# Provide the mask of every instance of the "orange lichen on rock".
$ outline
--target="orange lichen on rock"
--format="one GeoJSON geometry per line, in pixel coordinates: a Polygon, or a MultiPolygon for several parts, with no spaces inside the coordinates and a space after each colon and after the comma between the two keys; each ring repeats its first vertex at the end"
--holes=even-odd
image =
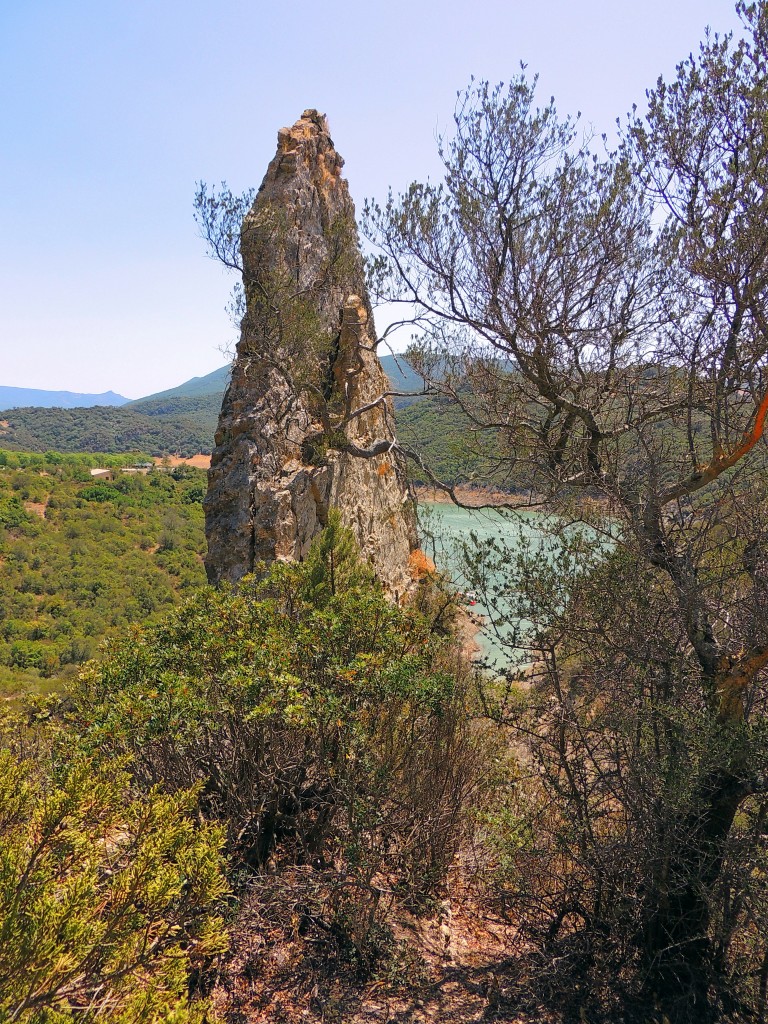
{"type": "Polygon", "coordinates": [[[434,563],[421,549],[416,549],[411,553],[408,564],[410,575],[414,581],[418,581],[436,572],[436,568],[434,563]]]}

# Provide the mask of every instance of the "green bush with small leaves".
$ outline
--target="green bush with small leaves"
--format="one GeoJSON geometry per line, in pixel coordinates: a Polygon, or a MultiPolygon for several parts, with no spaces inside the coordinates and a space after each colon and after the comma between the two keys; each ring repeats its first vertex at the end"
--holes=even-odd
{"type": "Polygon", "coordinates": [[[159,468],[145,474],[121,471],[143,457],[14,453],[0,451],[0,660],[0,691],[14,693],[27,690],[32,669],[44,680],[64,676],[68,666],[80,664],[96,654],[101,639],[133,624],[156,620],[194,588],[206,583],[202,558],[205,547],[202,501],[205,485],[205,472],[185,466],[170,470],[159,468]],[[114,479],[92,482],[90,470],[96,466],[111,470],[114,479]]]}
{"type": "Polygon", "coordinates": [[[68,761],[48,752],[35,755],[0,747],[0,1019],[27,1024],[55,1024],[104,1018],[116,1023],[166,1020],[184,1024],[201,1018],[202,1006],[188,1001],[189,973],[226,944],[217,909],[227,889],[220,852],[222,831],[214,825],[196,823],[190,815],[196,800],[195,792],[135,792],[126,760],[97,763],[78,755],[68,761]]]}
{"type": "Polygon", "coordinates": [[[431,890],[444,875],[469,824],[469,808],[483,790],[482,747],[470,723],[467,677],[430,617],[390,603],[367,565],[361,564],[351,535],[334,516],[303,564],[275,563],[265,576],[245,578],[236,590],[203,588],[158,625],[110,641],[103,661],[89,665],[72,697],[74,724],[86,753],[103,757],[131,756],[136,777],[146,789],[158,785],[171,794],[198,785],[200,812],[226,826],[230,856],[243,871],[262,870],[267,863],[344,864],[348,884],[366,907],[379,877],[417,896],[431,890]]]}

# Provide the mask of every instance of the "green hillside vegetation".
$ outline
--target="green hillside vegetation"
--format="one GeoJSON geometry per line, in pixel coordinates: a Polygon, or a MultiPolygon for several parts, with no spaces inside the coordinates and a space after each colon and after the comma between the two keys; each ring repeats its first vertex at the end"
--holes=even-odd
{"type": "MultiPolygon", "coordinates": [[[[504,429],[488,428],[486,398],[478,387],[473,390],[468,380],[458,382],[447,381],[440,385],[442,394],[421,397],[410,400],[396,410],[397,439],[405,446],[415,451],[432,474],[444,483],[478,485],[510,493],[547,489],[546,476],[530,457],[528,451],[519,449],[515,455],[509,447],[510,439],[504,429]]],[[[707,419],[700,410],[693,410],[689,424],[681,418],[659,418],[652,428],[653,435],[682,463],[687,458],[688,434],[695,440],[700,440],[707,430],[707,419]]],[[[617,442],[615,457],[622,463],[624,473],[633,474],[641,468],[644,456],[634,436],[628,434],[617,442]]],[[[638,368],[650,398],[659,385],[660,375],[658,368],[641,364],[638,368]]],[[[415,461],[408,461],[410,479],[417,484],[429,484],[429,473],[415,461]]],[[[526,408],[532,438],[541,423],[541,416],[533,403],[526,408]]],[[[664,385],[672,392],[681,387],[676,372],[667,370],[663,375],[664,385]]],[[[672,479],[674,472],[670,467],[660,467],[661,479],[672,479]]],[[[499,376],[513,382],[515,378],[511,371],[502,371],[499,376]]],[[[742,399],[738,396],[730,403],[735,413],[742,399]]]]}
{"type": "Polygon", "coordinates": [[[128,408],[99,407],[70,409],[47,409],[31,407],[4,412],[0,418],[0,445],[7,449],[40,452],[51,449],[69,453],[107,451],[120,453],[141,450],[159,456],[174,453],[184,457],[211,450],[216,417],[207,412],[187,413],[178,410],[151,415],[128,408]]]}
{"type": "Polygon", "coordinates": [[[113,642],[83,674],[65,702],[37,701],[18,718],[0,717],[0,984],[0,1016],[28,1024],[81,1021],[83,1004],[98,1018],[120,1021],[172,1020],[182,1024],[210,1020],[205,995],[221,972],[222,914],[237,928],[239,912],[270,914],[271,944],[284,928],[363,979],[399,963],[403,953],[386,920],[393,896],[414,909],[434,902],[459,848],[471,835],[500,773],[485,729],[472,725],[470,678],[451,649],[445,600],[430,604],[427,592],[407,610],[391,604],[355,550],[351,535],[333,518],[303,564],[276,563],[262,582],[247,578],[236,592],[204,586],[155,626],[141,626],[113,642]]]}
{"type": "Polygon", "coordinates": [[[159,418],[169,431],[173,429],[172,424],[178,420],[186,424],[193,423],[200,439],[201,447],[197,450],[209,452],[217,424],[223,395],[220,393],[184,396],[154,397],[144,399],[130,406],[130,411],[143,416],[159,418]]]}
{"type": "MultiPolygon", "coordinates": [[[[444,400],[423,397],[398,410],[396,416],[398,441],[419,453],[425,464],[438,479],[448,484],[479,483],[512,492],[529,487],[527,475],[519,469],[511,474],[509,464],[498,457],[504,438],[490,436],[488,431],[477,431],[468,416],[455,405],[444,400]]],[[[415,462],[408,462],[408,470],[411,480],[417,484],[427,484],[430,476],[415,462]]]]}
{"type": "Polygon", "coordinates": [[[230,367],[223,367],[206,376],[194,378],[177,387],[130,402],[117,409],[102,407],[67,409],[18,408],[8,411],[0,424],[0,443],[9,448],[27,451],[43,451],[51,449],[67,452],[105,451],[130,452],[138,448],[156,456],[174,453],[184,457],[210,452],[230,367]]]}
{"type": "Polygon", "coordinates": [[[221,404],[222,394],[210,394],[195,396],[175,396],[163,397],[157,396],[141,400],[131,405],[130,409],[148,416],[193,415],[210,417],[215,426],[221,404]]]}
{"type": "Polygon", "coordinates": [[[54,677],[72,675],[79,665],[95,655],[101,638],[134,624],[155,621],[181,598],[206,580],[201,558],[205,547],[201,504],[205,489],[205,472],[184,466],[170,471],[154,470],[145,475],[120,472],[119,466],[137,459],[64,455],[52,452],[37,456],[0,450],[0,687],[7,693],[27,687],[38,688],[58,685],[54,677]],[[93,464],[115,468],[115,480],[93,482],[89,471],[93,464]]]}
{"type": "MultiPolygon", "coordinates": [[[[189,457],[199,452],[210,453],[229,372],[228,365],[203,377],[196,377],[174,388],[133,401],[119,407],[47,408],[33,406],[9,410],[0,417],[0,445],[8,449],[35,452],[54,450],[65,452],[130,452],[140,449],[156,456],[171,454],[189,457]]],[[[395,390],[419,392],[422,381],[401,357],[384,356],[382,362],[395,390]]],[[[423,399],[397,398],[394,403],[399,410],[423,399]]]]}

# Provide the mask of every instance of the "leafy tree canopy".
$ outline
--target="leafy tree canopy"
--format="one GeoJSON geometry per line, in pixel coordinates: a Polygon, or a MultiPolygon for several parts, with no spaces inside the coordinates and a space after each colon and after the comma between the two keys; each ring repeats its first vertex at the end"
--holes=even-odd
{"type": "MultiPolygon", "coordinates": [[[[764,791],[763,700],[768,653],[766,535],[761,474],[768,400],[768,189],[768,4],[739,4],[745,38],[711,36],[678,67],[675,79],[650,91],[647,113],[629,115],[616,152],[579,135],[577,122],[559,117],[553,102],[537,107],[533,83],[522,73],[506,86],[473,83],[458,103],[453,134],[439,143],[445,176],[367,208],[368,231],[381,248],[371,273],[382,296],[414,307],[421,338],[408,356],[434,393],[458,408],[475,433],[497,438],[499,460],[525,477],[544,506],[567,513],[575,487],[601,499],[618,546],[602,571],[583,559],[581,572],[558,579],[534,552],[491,554],[504,580],[489,595],[497,617],[532,619],[528,657],[541,665],[541,684],[557,711],[540,719],[531,737],[547,796],[568,808],[552,850],[566,849],[568,858],[552,909],[551,936],[568,927],[621,964],[670,1017],[699,1020],[714,1012],[711,985],[735,992],[734,976],[723,981],[743,918],[725,911],[734,890],[725,866],[751,800],[764,791]],[[627,881],[628,859],[613,859],[623,842],[647,851],[627,881]],[[630,897],[636,914],[613,915],[630,897]]],[[[493,579],[480,568],[478,586],[493,579]]]]}

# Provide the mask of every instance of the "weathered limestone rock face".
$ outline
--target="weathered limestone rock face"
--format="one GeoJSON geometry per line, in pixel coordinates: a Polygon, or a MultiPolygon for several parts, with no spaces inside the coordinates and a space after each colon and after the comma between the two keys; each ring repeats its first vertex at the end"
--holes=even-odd
{"type": "Polygon", "coordinates": [[[278,132],[278,149],[242,229],[243,280],[247,306],[230,383],[222,405],[205,502],[208,579],[237,581],[261,562],[303,558],[334,506],[354,533],[363,552],[391,594],[402,593],[409,583],[408,559],[416,544],[415,519],[399,459],[387,448],[395,436],[392,400],[380,398],[390,388],[373,346],[375,335],[354,218],[354,208],[324,116],[308,109],[293,127],[278,132]],[[377,455],[363,458],[349,449],[368,450],[375,446],[377,455]]]}

